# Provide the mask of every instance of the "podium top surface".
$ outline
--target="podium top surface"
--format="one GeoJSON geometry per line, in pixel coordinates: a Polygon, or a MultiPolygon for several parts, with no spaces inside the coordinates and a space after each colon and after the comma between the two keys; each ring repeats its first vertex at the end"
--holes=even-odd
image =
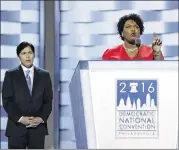
{"type": "Polygon", "coordinates": [[[178,69],[178,61],[171,60],[163,61],[108,61],[94,60],[91,60],[87,61],[79,61],[79,62],[76,69],[82,70],[99,69],[132,69],[151,69],[178,69]]]}
{"type": "Polygon", "coordinates": [[[83,71],[99,71],[103,70],[108,71],[115,71],[123,69],[137,70],[144,70],[144,71],[149,69],[150,70],[165,70],[169,71],[171,70],[179,72],[178,71],[178,61],[174,60],[156,61],[120,61],[112,61],[94,60],[89,60],[87,61],[79,61],[76,68],[75,69],[74,74],[73,74],[71,79],[75,78],[75,76],[80,76],[80,72],[83,71]]]}

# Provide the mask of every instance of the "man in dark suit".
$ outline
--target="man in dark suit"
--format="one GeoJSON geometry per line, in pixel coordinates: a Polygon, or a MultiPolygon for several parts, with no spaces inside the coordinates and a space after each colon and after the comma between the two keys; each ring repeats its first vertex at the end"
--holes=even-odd
{"type": "Polygon", "coordinates": [[[30,43],[26,42],[23,42],[18,45],[16,50],[18,58],[20,59],[21,64],[17,68],[6,71],[2,89],[2,96],[3,106],[8,116],[8,120],[6,130],[6,135],[8,138],[8,149],[23,149],[27,148],[32,149],[44,149],[45,135],[48,135],[47,120],[52,110],[52,101],[53,97],[52,86],[50,76],[48,71],[38,68],[33,65],[35,54],[34,46],[30,43]]]}

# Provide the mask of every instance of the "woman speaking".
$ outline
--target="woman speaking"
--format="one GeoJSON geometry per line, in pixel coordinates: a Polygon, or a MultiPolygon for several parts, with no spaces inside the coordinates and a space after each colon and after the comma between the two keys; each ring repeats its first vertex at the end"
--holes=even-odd
{"type": "Polygon", "coordinates": [[[117,25],[118,32],[121,38],[124,42],[124,43],[113,48],[107,49],[104,53],[102,57],[103,60],[164,60],[161,50],[162,41],[158,38],[156,36],[154,32],[154,35],[152,45],[152,47],[142,44],[141,43],[140,39],[140,35],[142,35],[144,30],[143,20],[141,19],[139,15],[135,14],[130,14],[122,17],[120,19],[117,25]]]}

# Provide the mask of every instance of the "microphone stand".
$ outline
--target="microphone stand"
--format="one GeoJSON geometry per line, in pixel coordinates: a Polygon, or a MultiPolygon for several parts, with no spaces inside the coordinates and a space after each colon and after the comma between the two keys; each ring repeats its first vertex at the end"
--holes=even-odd
{"type": "Polygon", "coordinates": [[[136,45],[138,49],[137,61],[138,60],[142,60],[139,54],[139,52],[140,44],[136,44],[136,45]]]}

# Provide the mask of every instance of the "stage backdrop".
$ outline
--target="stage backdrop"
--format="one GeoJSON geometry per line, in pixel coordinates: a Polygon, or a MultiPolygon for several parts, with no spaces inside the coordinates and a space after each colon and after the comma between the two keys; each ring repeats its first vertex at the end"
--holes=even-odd
{"type": "MultiPolygon", "coordinates": [[[[43,67],[43,60],[45,59],[41,59],[41,57],[43,53],[43,46],[39,43],[41,43],[40,38],[40,26],[42,25],[40,22],[40,15],[41,17],[40,6],[41,2],[35,1],[1,1],[1,53],[0,57],[1,67],[1,88],[2,90],[2,84],[4,79],[5,71],[12,68],[16,67],[19,63],[16,53],[16,48],[19,43],[23,41],[28,41],[32,43],[35,47],[36,50],[35,65],[43,67]]],[[[0,107],[1,113],[1,143],[0,148],[5,150],[8,146],[7,139],[5,136],[5,132],[7,120],[7,115],[2,106],[2,96],[1,99],[0,107]]],[[[1,95],[1,90],[0,91],[0,97],[1,95]]]]}
{"type": "Polygon", "coordinates": [[[60,19],[58,26],[60,30],[59,37],[60,35],[60,41],[55,41],[60,43],[60,49],[56,49],[56,51],[60,51],[59,62],[60,60],[60,74],[59,81],[61,90],[59,99],[60,105],[60,148],[76,148],[75,140],[74,131],[68,86],[71,78],[74,72],[74,70],[79,60],[101,59],[101,56],[106,49],[122,43],[117,32],[116,24],[119,18],[124,15],[131,13],[136,13],[140,15],[144,21],[145,31],[141,38],[143,44],[151,45],[152,40],[154,31],[159,36],[163,42],[162,50],[166,59],[178,60],[178,1],[86,1],[59,1],[59,11],[60,19]]]}

